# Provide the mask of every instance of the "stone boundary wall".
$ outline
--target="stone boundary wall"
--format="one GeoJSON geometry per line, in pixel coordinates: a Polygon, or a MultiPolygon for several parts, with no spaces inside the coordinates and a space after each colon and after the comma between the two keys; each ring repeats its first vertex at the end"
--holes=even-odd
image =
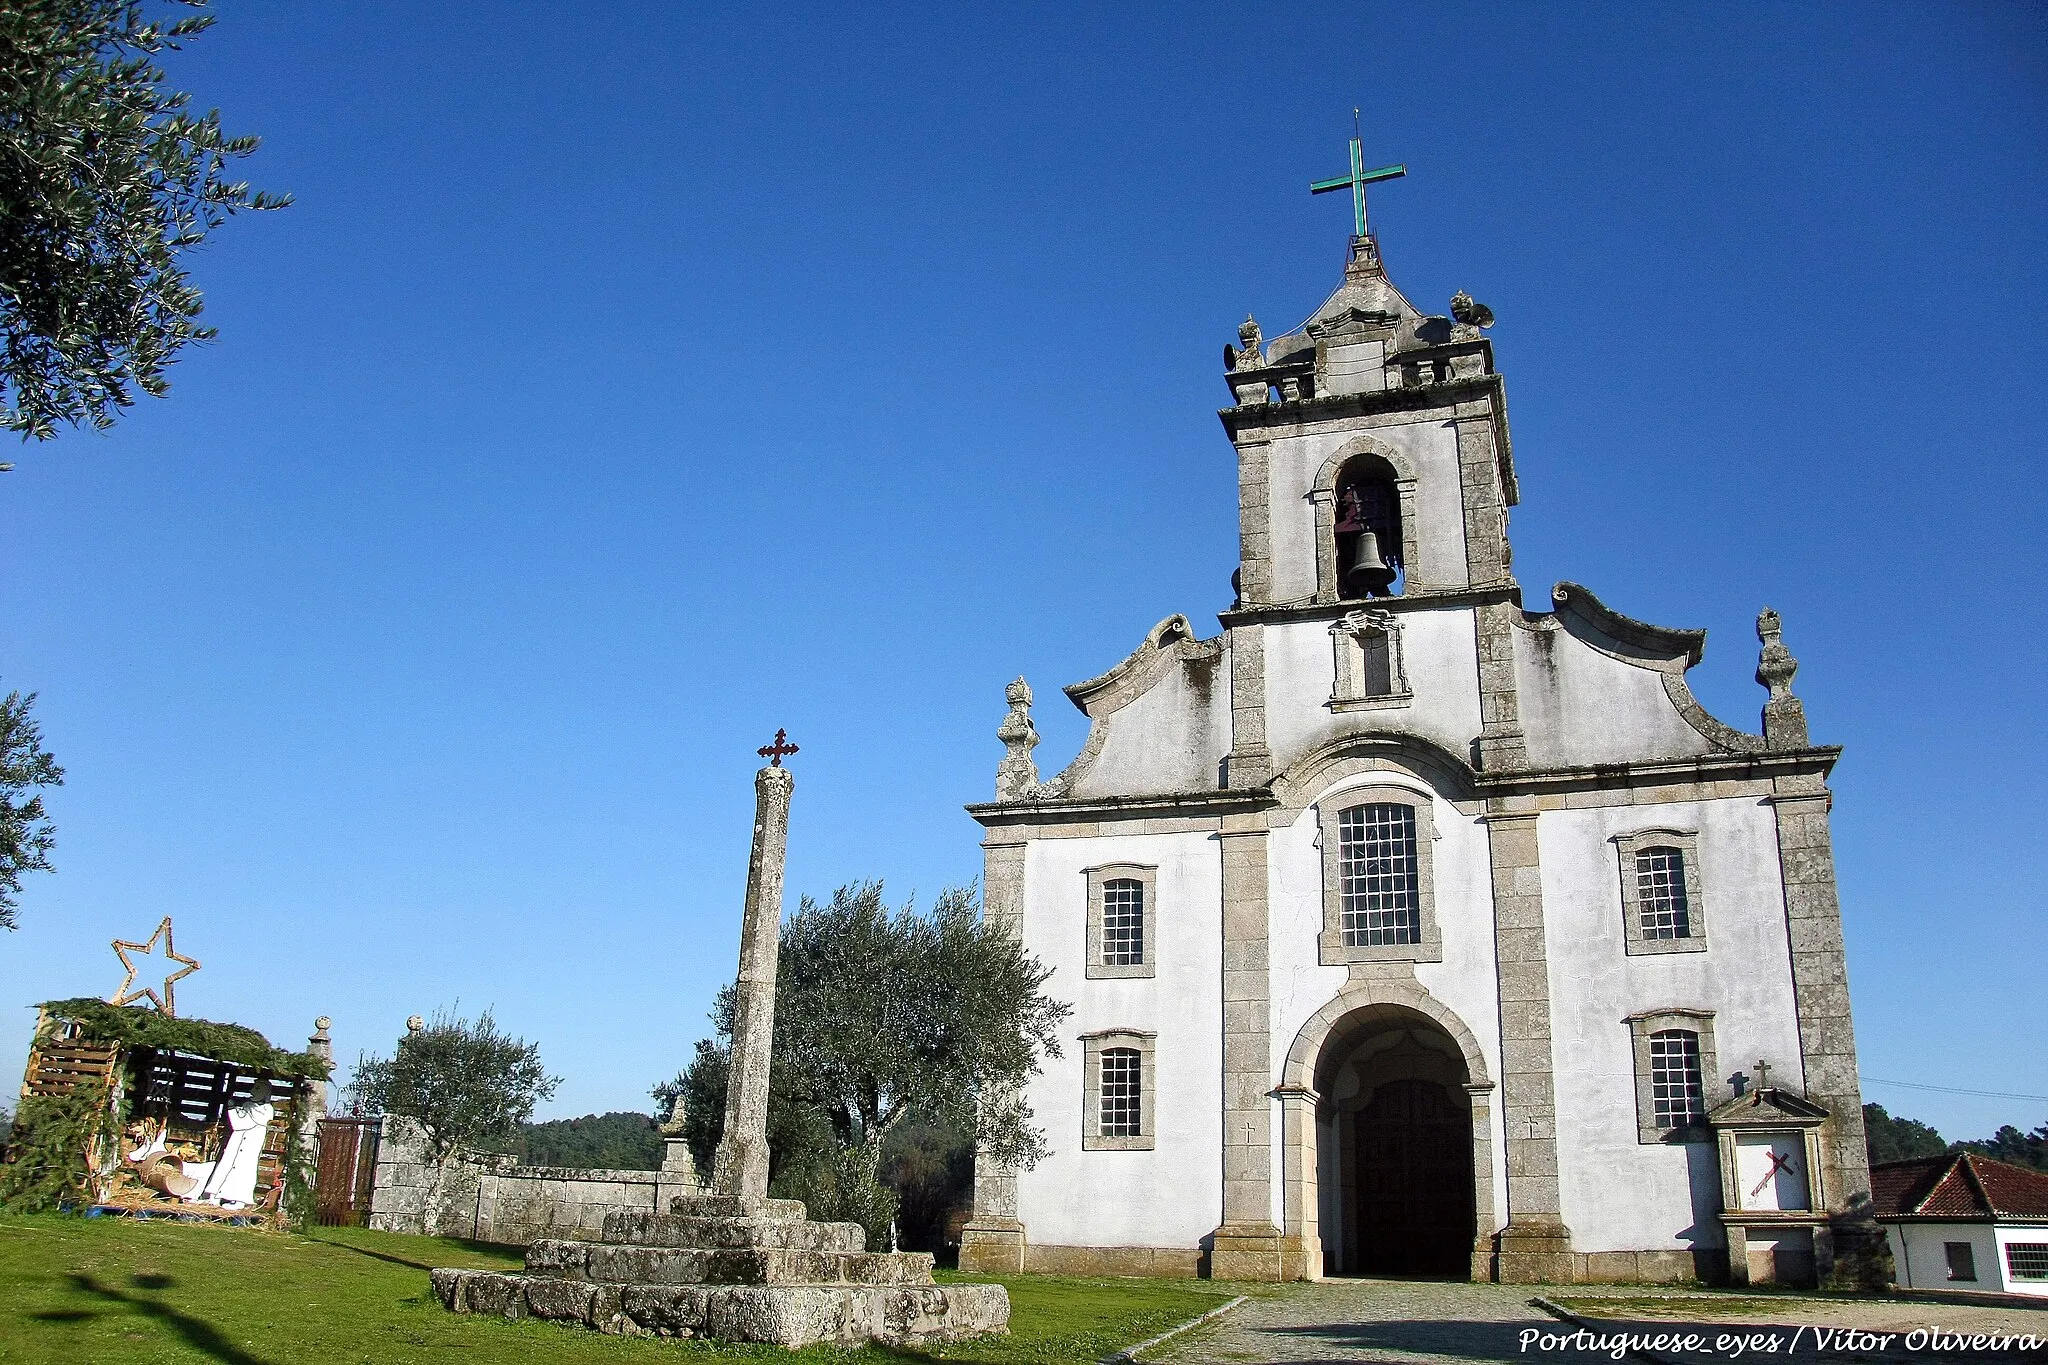
{"type": "Polygon", "coordinates": [[[670,1170],[603,1170],[519,1165],[511,1156],[460,1153],[445,1169],[436,1173],[416,1135],[403,1121],[386,1119],[378,1156],[368,1225],[373,1229],[524,1246],[545,1238],[597,1239],[606,1214],[614,1210],[661,1212],[675,1195],[701,1192],[693,1173],[670,1170]]]}

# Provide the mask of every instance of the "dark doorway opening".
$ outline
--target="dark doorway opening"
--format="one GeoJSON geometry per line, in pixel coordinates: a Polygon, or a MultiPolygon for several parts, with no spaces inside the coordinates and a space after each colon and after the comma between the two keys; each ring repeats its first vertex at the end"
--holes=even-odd
{"type": "Polygon", "coordinates": [[[1469,1278],[1475,1221],[1470,1111],[1456,1103],[1443,1085],[1428,1080],[1408,1079],[1383,1082],[1354,1120],[1356,1170],[1354,1224],[1357,1229],[1355,1271],[1362,1274],[1469,1278]]]}
{"type": "Polygon", "coordinates": [[[1316,1074],[1320,1099],[1317,1116],[1319,1232],[1325,1274],[1470,1279],[1478,1231],[1473,1090],[1464,1052],[1438,1022],[1397,1005],[1370,1006],[1343,1020],[1326,1040],[1316,1074]]]}

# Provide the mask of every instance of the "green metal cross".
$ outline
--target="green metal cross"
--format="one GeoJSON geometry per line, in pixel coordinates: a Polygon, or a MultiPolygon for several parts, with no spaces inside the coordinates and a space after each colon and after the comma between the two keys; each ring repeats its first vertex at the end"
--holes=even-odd
{"type": "Polygon", "coordinates": [[[1349,142],[1351,168],[1350,175],[1311,183],[1311,194],[1320,194],[1350,188],[1354,199],[1355,237],[1367,237],[1367,210],[1365,186],[1370,183],[1404,177],[1406,173],[1405,165],[1400,164],[1369,170],[1363,168],[1362,145],[1360,139],[1356,135],[1349,142]]]}

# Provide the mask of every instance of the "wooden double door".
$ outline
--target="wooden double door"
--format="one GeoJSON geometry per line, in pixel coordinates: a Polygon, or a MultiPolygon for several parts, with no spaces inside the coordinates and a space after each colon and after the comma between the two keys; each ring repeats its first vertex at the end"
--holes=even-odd
{"type": "Polygon", "coordinates": [[[1355,1161],[1353,1267],[1361,1274],[1469,1278],[1475,1226],[1472,1128],[1470,1115],[1442,1085],[1426,1080],[1406,1079],[1384,1082],[1354,1117],[1355,1161]]]}

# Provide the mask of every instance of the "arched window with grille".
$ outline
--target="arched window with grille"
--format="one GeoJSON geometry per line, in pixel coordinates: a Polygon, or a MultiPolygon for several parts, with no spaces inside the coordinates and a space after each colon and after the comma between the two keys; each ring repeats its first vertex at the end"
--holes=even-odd
{"type": "Polygon", "coordinates": [[[1673,1007],[1629,1016],[1627,1022],[1632,1032],[1636,1077],[1639,1141],[1647,1143],[1706,1141],[1707,1080],[1716,1074],[1713,1014],[1699,1009],[1673,1007]]]}
{"type": "Polygon", "coordinates": [[[1155,867],[1132,864],[1112,864],[1086,869],[1087,927],[1085,973],[1088,978],[1147,977],[1155,976],[1159,931],[1155,867]]]}
{"type": "Polygon", "coordinates": [[[1154,1114],[1156,1107],[1154,1056],[1156,1034],[1137,1030],[1113,1029],[1083,1036],[1083,1063],[1082,1146],[1084,1150],[1124,1151],[1154,1148],[1154,1114]]]}
{"type": "Polygon", "coordinates": [[[1690,907],[1684,879],[1685,868],[1682,850],[1666,845],[1655,845],[1637,850],[1634,861],[1638,893],[1638,912],[1644,937],[1651,939],[1681,939],[1690,937],[1690,907]]]}
{"type": "Polygon", "coordinates": [[[1320,960],[1329,964],[1365,961],[1441,961],[1442,949],[1433,908],[1432,846],[1435,832],[1429,799],[1402,789],[1369,789],[1344,792],[1319,804],[1324,885],[1324,931],[1320,938],[1320,960]]]}
{"type": "Polygon", "coordinates": [[[1103,1050],[1100,1058],[1101,1084],[1100,1133],[1104,1137],[1134,1137],[1140,1135],[1143,1105],[1140,1054],[1135,1048],[1116,1047],[1103,1050]]]}
{"type": "Polygon", "coordinates": [[[1706,906],[1703,899],[1697,832],[1657,827],[1616,836],[1625,949],[1631,955],[1700,951],[1706,950],[1706,906]]]}
{"type": "Polygon", "coordinates": [[[1420,940],[1420,904],[1414,807],[1395,803],[1374,803],[1346,808],[1339,813],[1340,921],[1344,945],[1359,946],[1413,943],[1420,940]]]}

